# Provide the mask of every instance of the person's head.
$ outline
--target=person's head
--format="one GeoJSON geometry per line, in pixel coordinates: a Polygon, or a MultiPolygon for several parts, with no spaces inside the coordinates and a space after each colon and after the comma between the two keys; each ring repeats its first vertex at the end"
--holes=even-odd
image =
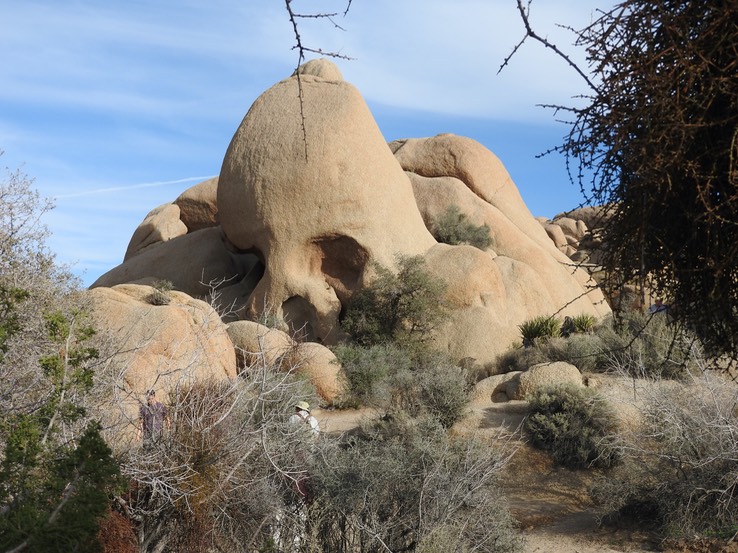
{"type": "Polygon", "coordinates": [[[146,395],[147,403],[151,405],[152,404],[156,402],[156,394],[155,390],[151,389],[146,392],[146,395]]]}
{"type": "Polygon", "coordinates": [[[304,401],[299,401],[294,404],[295,409],[298,411],[304,411],[308,413],[310,412],[310,407],[308,403],[304,401]]]}

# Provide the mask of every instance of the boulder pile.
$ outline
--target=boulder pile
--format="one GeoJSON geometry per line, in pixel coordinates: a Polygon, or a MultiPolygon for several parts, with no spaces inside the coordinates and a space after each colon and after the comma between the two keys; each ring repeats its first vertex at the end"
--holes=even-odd
{"type": "MultiPolygon", "coordinates": [[[[336,65],[323,59],[303,64],[296,74],[272,86],[254,102],[237,130],[224,157],[220,175],[186,190],[173,202],[153,209],[133,234],[123,263],[100,277],[90,291],[101,301],[129,305],[144,287],[168,280],[178,310],[206,298],[219,312],[218,344],[206,369],[229,377],[237,372],[236,345],[239,349],[240,366],[260,353],[251,338],[269,333],[247,321],[274,320],[284,322],[283,330],[315,344],[332,345],[342,340],[341,317],[354,294],[373,280],[376,264],[395,269],[399,256],[422,256],[429,272],[445,281],[448,318],[433,336],[436,344],[458,359],[489,363],[519,338],[518,324],[540,315],[607,315],[609,308],[590,277],[568,258],[569,248],[587,229],[580,221],[543,225],[531,215],[500,159],[476,141],[451,134],[386,143],[361,93],[343,79],[336,65]],[[491,243],[484,251],[473,246],[438,243],[431,233],[435,220],[453,205],[474,224],[489,227],[491,243]]],[[[159,316],[150,306],[139,316],[104,306],[108,327],[132,325],[131,317],[162,328],[159,350],[182,342],[185,334],[163,330],[176,318],[173,306],[159,316]]],[[[338,392],[337,375],[323,346],[309,346],[319,368],[308,372],[327,400],[338,392]]],[[[157,366],[160,362],[149,354],[131,364],[157,366]]],[[[136,376],[135,390],[150,386],[148,377],[136,376]]]]}

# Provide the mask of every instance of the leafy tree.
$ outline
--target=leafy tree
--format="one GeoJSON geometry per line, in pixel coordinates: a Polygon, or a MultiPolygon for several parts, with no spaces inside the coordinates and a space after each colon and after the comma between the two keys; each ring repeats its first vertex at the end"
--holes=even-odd
{"type": "MultiPolygon", "coordinates": [[[[562,145],[553,149],[567,156],[567,166],[579,167],[572,173],[590,202],[607,206],[608,212],[602,236],[605,244],[604,263],[612,285],[626,281],[647,282],[674,301],[676,320],[691,326],[712,354],[733,354],[738,350],[738,189],[738,27],[738,3],[667,0],[623,0],[576,34],[577,44],[587,52],[589,75],[572,63],[591,89],[585,107],[549,106],[570,113],[571,127],[562,145]]],[[[526,27],[526,37],[538,40],[571,62],[563,52],[533,31],[528,18],[530,3],[517,2],[526,27]]]]}
{"type": "Polygon", "coordinates": [[[0,180],[0,350],[0,526],[0,549],[16,551],[94,551],[97,547],[98,522],[108,509],[108,493],[117,482],[118,467],[101,435],[101,428],[85,409],[85,397],[92,387],[94,368],[98,361],[98,351],[93,344],[94,332],[86,319],[80,298],[75,292],[75,280],[65,268],[58,266],[45,244],[47,231],[40,218],[52,207],[32,187],[32,181],[18,171],[0,180]]]}
{"type": "Polygon", "coordinates": [[[397,274],[382,266],[376,266],[377,276],[371,284],[357,292],[352,298],[342,322],[342,326],[358,344],[365,346],[392,342],[405,346],[414,346],[428,341],[431,332],[439,322],[443,314],[442,296],[444,289],[443,282],[429,274],[424,267],[424,261],[421,256],[407,257],[401,256],[398,261],[398,269],[397,274]]]}

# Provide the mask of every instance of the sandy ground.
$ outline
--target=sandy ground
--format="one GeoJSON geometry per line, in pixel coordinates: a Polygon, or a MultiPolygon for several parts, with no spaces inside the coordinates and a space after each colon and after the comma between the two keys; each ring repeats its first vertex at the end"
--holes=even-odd
{"type": "MultiPolygon", "coordinates": [[[[665,550],[647,533],[623,530],[613,531],[600,528],[594,515],[587,491],[594,477],[592,471],[572,471],[554,466],[546,455],[526,445],[519,429],[527,408],[526,402],[493,403],[489,400],[472,404],[465,418],[455,429],[460,432],[474,432],[489,440],[492,447],[504,442],[515,451],[506,467],[502,482],[513,515],[519,523],[526,540],[525,553],[628,553],[665,550]]],[[[372,416],[372,410],[367,409],[356,411],[326,411],[316,410],[315,414],[319,420],[323,431],[334,433],[346,432],[360,424],[361,420],[372,416]]],[[[609,383],[613,394],[627,393],[627,382],[620,385],[609,383]]],[[[692,551],[673,549],[670,551],[692,551]]]]}

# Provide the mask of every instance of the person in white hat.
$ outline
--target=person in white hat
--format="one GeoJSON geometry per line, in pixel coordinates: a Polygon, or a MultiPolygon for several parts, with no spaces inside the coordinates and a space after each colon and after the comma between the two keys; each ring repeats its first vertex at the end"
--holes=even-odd
{"type": "Polygon", "coordinates": [[[295,409],[295,413],[290,417],[289,422],[298,424],[301,423],[308,425],[314,437],[317,437],[320,431],[318,420],[310,413],[310,407],[308,403],[304,401],[299,401],[294,404],[295,409]]]}

